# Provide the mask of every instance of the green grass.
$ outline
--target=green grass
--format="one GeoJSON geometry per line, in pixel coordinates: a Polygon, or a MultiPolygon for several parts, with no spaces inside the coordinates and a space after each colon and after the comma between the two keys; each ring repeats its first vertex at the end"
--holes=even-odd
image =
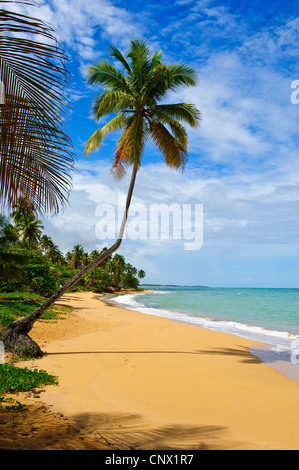
{"type": "MultiPolygon", "coordinates": [[[[0,327],[4,327],[21,317],[26,316],[31,313],[45,301],[45,298],[32,293],[23,292],[5,293],[0,293],[0,327]]],[[[42,315],[41,320],[56,320],[61,318],[68,312],[72,310],[69,308],[57,305],[53,305],[42,315]]]]}

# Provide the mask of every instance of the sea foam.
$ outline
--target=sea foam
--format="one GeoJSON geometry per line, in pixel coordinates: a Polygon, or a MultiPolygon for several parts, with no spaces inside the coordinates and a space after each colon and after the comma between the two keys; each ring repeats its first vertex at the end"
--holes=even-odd
{"type": "MultiPolygon", "coordinates": [[[[216,331],[219,331],[232,334],[255,341],[271,345],[271,349],[277,354],[290,356],[292,348],[293,341],[298,340],[299,336],[292,334],[287,331],[274,330],[235,321],[214,319],[202,316],[179,312],[147,306],[142,303],[142,292],[137,294],[126,294],[118,296],[112,299],[126,308],[143,313],[171,319],[183,323],[195,325],[216,331]]],[[[161,294],[168,293],[167,291],[159,291],[154,294],[161,294]]]]}

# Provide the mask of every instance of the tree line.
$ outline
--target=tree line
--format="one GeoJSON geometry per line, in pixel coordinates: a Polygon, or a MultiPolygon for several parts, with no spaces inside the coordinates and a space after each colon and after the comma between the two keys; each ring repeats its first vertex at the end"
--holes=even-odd
{"type": "MultiPolygon", "coordinates": [[[[9,217],[0,216],[0,292],[7,292],[22,290],[33,292],[47,297],[75,274],[99,256],[106,248],[101,251],[94,249],[89,253],[79,244],[74,245],[72,249],[64,255],[52,238],[43,232],[44,227],[30,204],[23,199],[19,198],[18,202],[14,204],[13,209],[9,217]]],[[[117,254],[107,256],[104,263],[90,271],[76,286],[74,290],[87,290],[97,292],[104,292],[119,291],[123,288],[128,289],[137,289],[141,279],[145,278],[145,273],[142,269],[138,269],[126,261],[124,256],[117,254]]]]}

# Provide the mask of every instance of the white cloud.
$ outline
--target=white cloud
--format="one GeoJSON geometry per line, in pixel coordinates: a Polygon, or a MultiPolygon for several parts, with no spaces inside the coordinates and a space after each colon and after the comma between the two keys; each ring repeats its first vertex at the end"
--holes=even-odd
{"type": "MultiPolygon", "coordinates": [[[[138,175],[132,202],[133,206],[138,203],[149,209],[151,203],[181,204],[203,204],[204,214],[204,244],[200,250],[188,252],[184,250],[184,239],[152,240],[148,238],[144,240],[125,238],[119,251],[137,267],[144,269],[147,273],[146,282],[165,282],[213,285],[225,285],[225,269],[228,277],[227,285],[244,285],[252,279],[251,285],[263,285],[263,281],[269,284],[273,272],[268,272],[269,282],[266,278],[257,280],[259,276],[254,269],[254,263],[262,270],[272,259],[289,259],[299,256],[299,223],[297,217],[299,172],[274,169],[264,173],[250,174],[240,171],[231,175],[216,175],[212,177],[203,171],[189,169],[182,175],[161,165],[142,166],[138,175]],[[237,271],[243,272],[241,278],[236,275],[237,271]]],[[[51,236],[65,253],[78,243],[88,251],[111,245],[114,240],[99,240],[96,235],[96,226],[100,219],[96,214],[97,208],[103,201],[113,205],[117,215],[117,198],[126,194],[130,174],[121,183],[113,179],[107,166],[102,165],[97,172],[95,167],[92,174],[85,169],[76,179],[70,201],[71,205],[61,216],[44,221],[45,232],[51,236]]],[[[284,274],[276,271],[278,285],[284,274]]],[[[131,213],[129,221],[137,215],[131,213]]]]}
{"type": "MultiPolygon", "coordinates": [[[[42,18],[53,27],[59,40],[79,55],[82,74],[88,61],[94,61],[106,54],[104,46],[106,40],[122,48],[126,48],[131,37],[144,35],[151,47],[164,49],[166,60],[185,60],[196,68],[200,76],[199,86],[184,90],[170,100],[195,103],[204,115],[199,130],[188,129],[190,140],[190,164],[183,176],[159,164],[143,166],[138,176],[133,201],[148,205],[152,203],[202,203],[204,207],[204,247],[196,253],[185,253],[181,240],[125,240],[120,249],[134,260],[134,264],[149,271],[159,282],[178,282],[188,275],[188,283],[221,283],[228,269],[231,280],[236,272],[233,265],[249,266],[252,260],[280,257],[291,257],[299,254],[297,210],[299,174],[298,157],[298,107],[290,103],[291,81],[297,79],[294,58],[298,57],[298,18],[290,18],[279,25],[254,30],[227,7],[208,0],[201,1],[177,0],[176,4],[183,8],[180,14],[160,23],[158,18],[153,17],[154,5],[145,5],[139,16],[125,8],[124,3],[105,0],[90,2],[83,0],[43,0],[40,9],[34,9],[34,16],[42,18]]],[[[70,201],[71,206],[60,217],[45,220],[45,229],[65,252],[75,244],[82,244],[88,252],[104,244],[95,237],[96,207],[103,202],[116,203],[118,195],[126,195],[130,174],[121,183],[113,180],[106,162],[97,163],[96,158],[91,162],[79,162],[70,201]]],[[[254,279],[254,265],[248,270],[247,279],[254,279]]],[[[72,90],[73,100],[84,97],[84,91],[77,94],[72,90]]],[[[33,9],[19,5],[17,9],[32,13],[33,9]]],[[[147,155],[152,155],[150,146],[147,155]]],[[[255,265],[261,267],[262,260],[255,265]]]]}
{"type": "MultiPolygon", "coordinates": [[[[204,223],[205,245],[216,248],[222,246],[246,246],[263,244],[270,240],[280,243],[288,242],[298,244],[298,224],[296,217],[299,194],[297,189],[299,181],[298,172],[292,174],[271,170],[265,173],[248,176],[248,174],[240,172],[233,175],[220,176],[211,178],[204,174],[193,174],[191,170],[182,175],[168,169],[161,165],[149,165],[141,169],[138,175],[132,204],[140,203],[149,210],[151,204],[158,203],[175,204],[204,204],[204,223]],[[156,188],[151,185],[154,179],[156,188]],[[288,240],[284,239],[288,232],[288,240]]],[[[67,231],[75,237],[73,244],[80,238],[82,244],[87,244],[86,249],[91,250],[96,241],[95,228],[97,222],[96,209],[100,203],[110,203],[117,209],[118,197],[126,194],[129,176],[125,181],[120,183],[108,176],[109,169],[100,173],[80,175],[74,182],[74,187],[71,198],[71,206],[64,215],[48,221],[57,229],[67,231]]],[[[155,247],[161,254],[166,247],[162,240],[155,247]]],[[[137,241],[137,245],[151,246],[152,240],[137,241]]]]}
{"type": "Polygon", "coordinates": [[[97,56],[101,53],[101,36],[116,44],[121,45],[127,45],[129,39],[136,35],[140,35],[140,30],[136,18],[124,8],[116,6],[109,0],[94,0],[92,3],[85,0],[40,0],[39,7],[23,4],[14,4],[13,8],[16,12],[39,18],[51,26],[58,41],[69,48],[77,52],[82,61],[90,60],[94,61],[97,56]]]}

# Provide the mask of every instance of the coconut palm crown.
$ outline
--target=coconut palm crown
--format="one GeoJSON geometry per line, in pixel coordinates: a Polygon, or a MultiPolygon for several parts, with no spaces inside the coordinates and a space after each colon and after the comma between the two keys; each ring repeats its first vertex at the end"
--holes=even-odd
{"type": "Polygon", "coordinates": [[[194,128],[199,125],[201,113],[194,105],[186,103],[167,104],[162,102],[170,91],[174,91],[183,86],[195,86],[197,81],[197,74],[193,68],[184,64],[173,64],[167,65],[162,62],[162,53],[158,51],[151,55],[150,50],[142,40],[132,40],[126,58],[116,47],[111,47],[111,56],[120,63],[122,71],[105,59],[96,64],[89,67],[87,80],[89,84],[98,84],[105,90],[96,97],[93,107],[93,115],[97,121],[110,114],[114,115],[108,122],[91,135],[85,146],[85,155],[89,154],[101,145],[105,137],[114,131],[123,130],[117,145],[112,169],[116,177],[122,177],[125,173],[127,166],[133,165],[138,171],[146,142],[149,136],[164,157],[166,164],[171,167],[183,169],[187,160],[188,142],[187,133],[180,120],[194,128]]]}

